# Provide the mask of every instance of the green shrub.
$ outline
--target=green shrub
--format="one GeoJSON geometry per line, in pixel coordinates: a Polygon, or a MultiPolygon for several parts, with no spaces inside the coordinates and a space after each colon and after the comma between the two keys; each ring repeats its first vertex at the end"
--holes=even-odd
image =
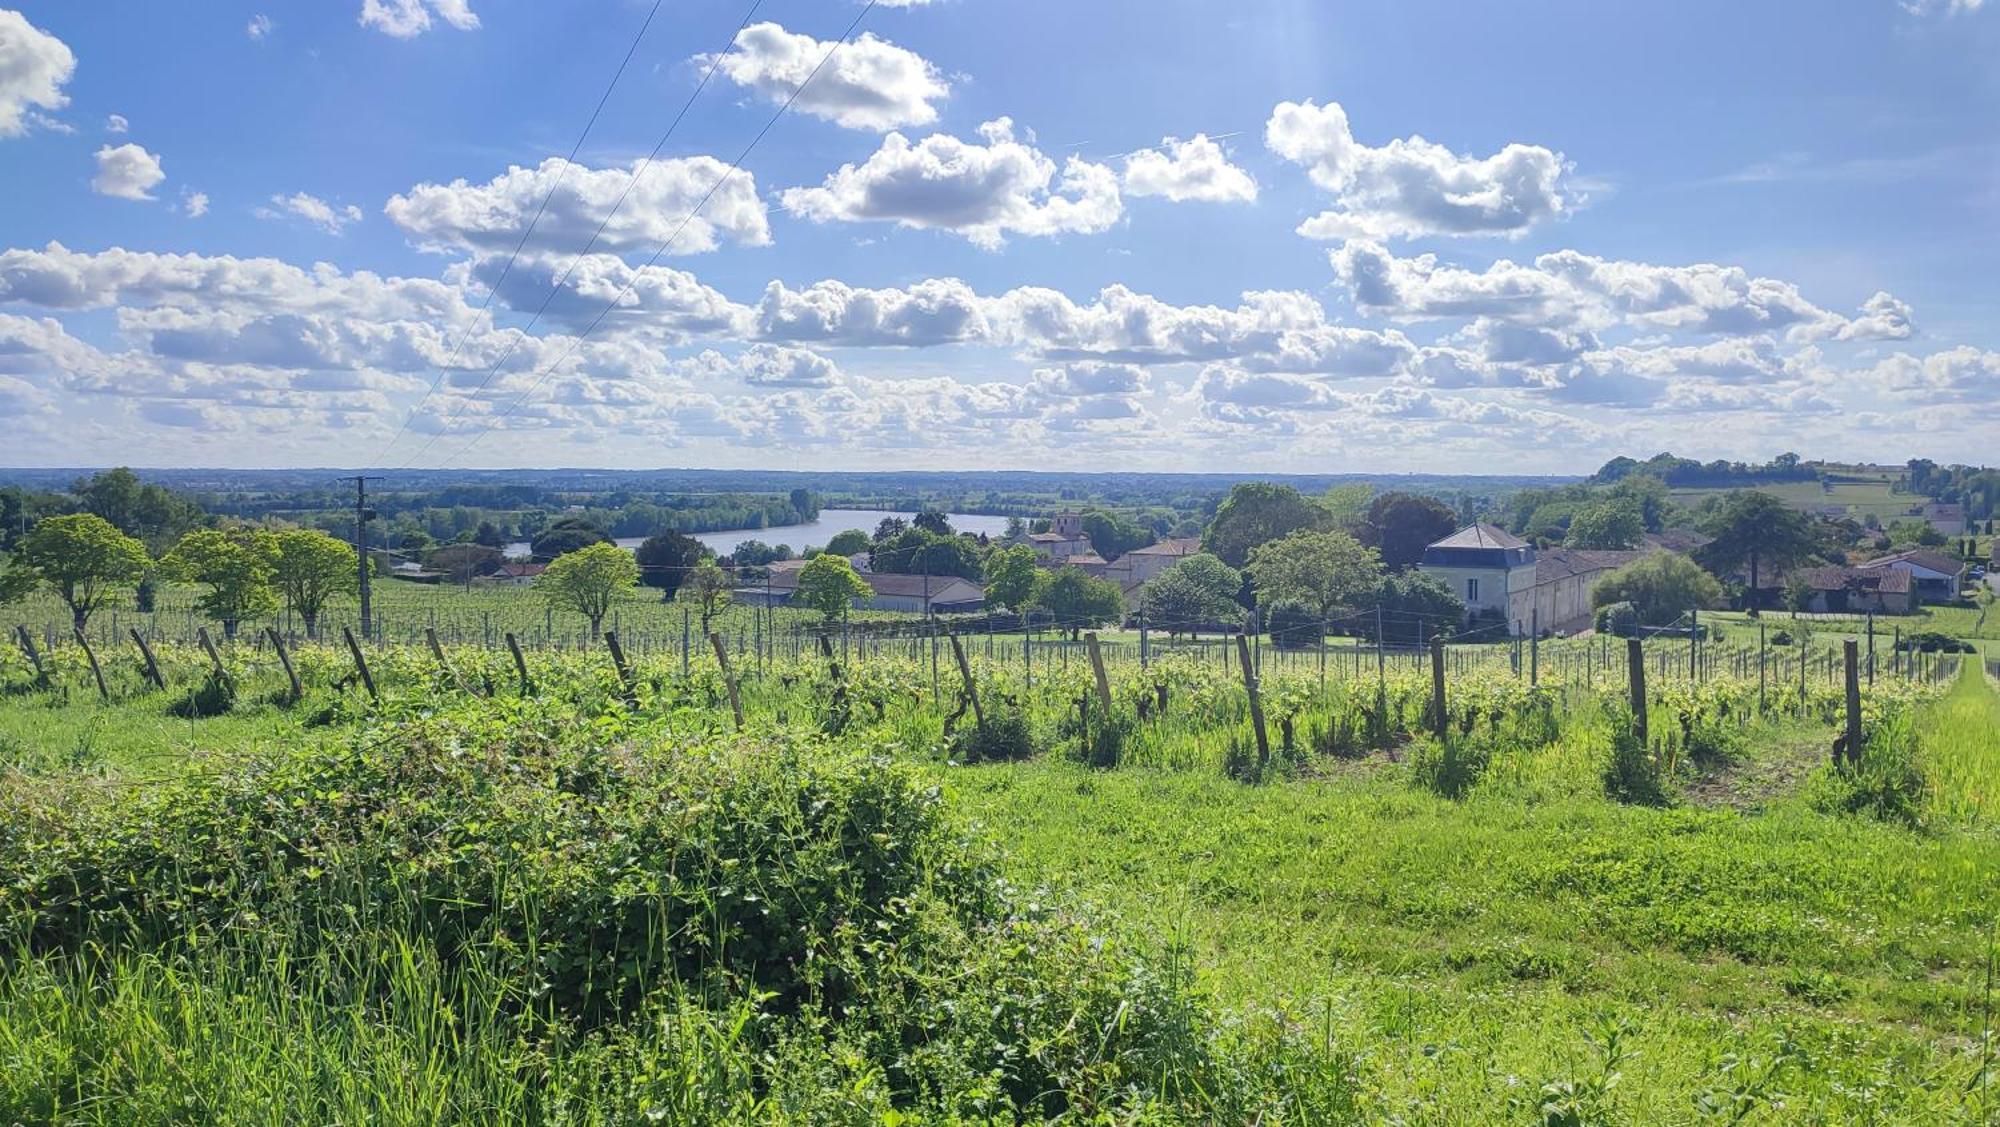
{"type": "Polygon", "coordinates": [[[1639,615],[1633,603],[1621,601],[1608,604],[1598,609],[1595,620],[1595,628],[1598,632],[1623,637],[1633,637],[1639,628],[1639,615]]]}
{"type": "Polygon", "coordinates": [[[230,679],[211,673],[202,682],[188,690],[167,708],[170,715],[184,719],[198,719],[224,715],[234,707],[237,697],[235,685],[230,679]]]}
{"type": "Polygon", "coordinates": [[[1666,748],[1657,744],[1650,746],[1640,739],[1628,709],[1612,709],[1609,716],[1610,746],[1603,773],[1604,793],[1613,800],[1640,805],[1663,806],[1670,801],[1669,782],[1673,773],[1672,763],[1666,748]]]}
{"type": "Polygon", "coordinates": [[[1451,733],[1442,742],[1433,737],[1421,739],[1412,745],[1412,773],[1416,784],[1442,797],[1455,800],[1464,797],[1482,777],[1492,760],[1493,749],[1491,738],[1482,733],[1463,734],[1451,733]]]}
{"type": "Polygon", "coordinates": [[[1031,758],[1035,752],[1031,728],[1025,716],[1016,709],[989,710],[984,724],[958,729],[951,737],[948,754],[955,761],[968,764],[985,762],[1018,761],[1031,758]]]}
{"type": "Polygon", "coordinates": [[[1931,788],[1919,754],[1912,721],[1905,712],[1881,718],[1864,736],[1864,750],[1859,764],[1824,764],[1808,782],[1806,792],[1812,806],[1824,813],[1858,815],[1914,828],[1921,824],[1931,788]]]}

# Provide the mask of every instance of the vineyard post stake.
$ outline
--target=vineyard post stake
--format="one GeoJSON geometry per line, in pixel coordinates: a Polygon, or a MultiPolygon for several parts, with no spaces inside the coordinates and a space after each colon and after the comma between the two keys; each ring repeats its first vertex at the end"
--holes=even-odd
{"type": "Polygon", "coordinates": [[[343,637],[356,666],[357,672],[371,700],[379,700],[379,695],[373,678],[366,661],[365,656],[351,629],[343,625],[342,630],[343,637]]]}
{"type": "Polygon", "coordinates": [[[219,681],[228,682],[230,678],[220,654],[205,626],[197,629],[197,639],[212,663],[213,674],[219,681]]]}
{"type": "Polygon", "coordinates": [[[441,670],[449,680],[458,685],[461,690],[466,689],[466,684],[459,676],[442,648],[436,628],[427,626],[424,631],[428,647],[441,670]]]}
{"type": "Polygon", "coordinates": [[[979,700],[976,684],[969,666],[968,660],[958,635],[952,632],[949,638],[954,657],[961,675],[966,695],[974,713],[977,727],[983,732],[984,726],[983,709],[979,700]]]}
{"type": "Polygon", "coordinates": [[[506,632],[505,639],[514,661],[519,679],[521,696],[526,697],[532,694],[533,686],[518,638],[513,632],[506,632]]]}
{"type": "MultiPolygon", "coordinates": [[[[1248,696],[1254,733],[1258,750],[1260,771],[1269,761],[1269,747],[1264,715],[1261,705],[1258,681],[1247,637],[1239,632],[1236,638],[1239,661],[1245,686],[1248,696]]],[[[1093,653],[1095,648],[1093,634],[1093,653]]]]}
{"type": "Polygon", "coordinates": [[[1445,655],[1443,635],[1438,633],[1431,641],[1432,694],[1431,709],[1434,733],[1441,742],[1447,738],[1448,726],[1445,669],[1445,655]]]}
{"type": "Polygon", "coordinates": [[[37,685],[44,690],[50,686],[50,677],[30,633],[25,625],[17,625],[16,634],[20,647],[28,658],[35,671],[37,685]]]}
{"type": "Polygon", "coordinates": [[[634,689],[631,671],[616,630],[604,631],[603,637],[610,654],[620,684],[629,703],[634,701],[634,689]]]}
{"type": "Polygon", "coordinates": [[[266,633],[287,677],[290,689],[290,700],[296,702],[300,700],[303,694],[301,681],[281,636],[275,627],[266,627],[266,633]]]}
{"type": "Polygon", "coordinates": [[[1759,624],[1759,712],[1760,716],[1765,713],[1767,707],[1766,694],[1766,685],[1767,677],[1766,662],[1767,658],[1766,625],[1760,617],[1759,624]]]}
{"type": "Polygon", "coordinates": [[[1642,641],[1636,637],[1627,640],[1629,697],[1634,720],[1634,729],[1642,749],[1648,745],[1648,718],[1645,679],[1646,674],[1642,641]]]}
{"type": "Polygon", "coordinates": [[[108,702],[110,698],[108,690],[99,662],[82,629],[76,628],[74,632],[76,640],[85,654],[99,692],[101,699],[108,702]]]}
{"type": "Polygon", "coordinates": [[[1530,683],[1532,687],[1538,685],[1539,659],[1538,651],[1539,635],[1539,607],[1531,609],[1531,631],[1529,645],[1530,669],[1530,683]]]}
{"type": "Polygon", "coordinates": [[[1849,638],[1843,641],[1845,719],[1842,745],[1849,766],[1859,767],[1862,756],[1862,736],[1858,644],[1855,639],[1849,638]]]}
{"type": "Polygon", "coordinates": [[[1085,637],[1088,654],[1093,670],[1096,684],[1107,718],[1111,716],[1113,711],[1111,694],[1099,644],[1099,637],[1096,631],[1085,632],[1085,637]]]}
{"type": "Polygon", "coordinates": [[[744,725],[744,717],[736,678],[730,664],[725,646],[719,634],[711,631],[708,637],[720,667],[728,694],[736,729],[740,731],[744,725]]]}
{"type": "Polygon", "coordinates": [[[136,627],[132,627],[129,634],[141,652],[144,663],[144,671],[147,678],[157,689],[165,690],[164,680],[156,659],[144,636],[136,627]]]}

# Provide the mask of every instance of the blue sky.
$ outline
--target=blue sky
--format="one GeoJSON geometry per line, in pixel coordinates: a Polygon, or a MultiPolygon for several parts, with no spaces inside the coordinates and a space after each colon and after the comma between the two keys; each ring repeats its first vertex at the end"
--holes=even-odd
{"type": "Polygon", "coordinates": [[[1661,5],[969,0],[666,0],[632,49],[651,0],[372,0],[0,3],[0,403],[17,465],[726,466],[1334,471],[1584,472],[1615,453],[1991,460],[1999,397],[2000,11],[1973,0],[1661,5]],[[628,49],[633,52],[573,165],[563,162],[628,49]],[[733,174],[727,168],[796,90],[795,100],[733,174]],[[687,112],[654,161],[640,165],[684,103],[687,112]]]}

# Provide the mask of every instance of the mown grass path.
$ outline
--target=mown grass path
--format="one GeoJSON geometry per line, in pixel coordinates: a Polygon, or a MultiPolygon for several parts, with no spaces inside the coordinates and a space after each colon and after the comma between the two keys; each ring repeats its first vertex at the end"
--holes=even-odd
{"type": "Polygon", "coordinates": [[[1926,710],[1920,724],[1920,741],[1927,757],[1926,769],[1931,781],[1933,809],[1938,817],[1954,823],[1992,827],[2000,818],[2000,698],[1978,662],[1967,661],[1950,692],[1926,710]]]}

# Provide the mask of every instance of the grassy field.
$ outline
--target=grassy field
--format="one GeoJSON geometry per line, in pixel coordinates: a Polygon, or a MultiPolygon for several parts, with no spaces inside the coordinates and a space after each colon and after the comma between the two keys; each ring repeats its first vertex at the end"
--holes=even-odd
{"type": "Polygon", "coordinates": [[[1428,671],[1400,657],[1378,684],[1372,660],[1267,655],[1261,690],[1273,751],[1259,761],[1240,675],[1214,650],[1139,663],[1117,648],[1107,717],[1081,651],[1044,650],[1032,670],[976,639],[969,657],[985,724],[919,651],[853,649],[835,670],[812,658],[740,666],[741,735],[716,663],[641,657],[628,698],[600,651],[534,653],[526,697],[504,652],[454,647],[449,672],[411,646],[370,651],[383,699],[370,703],[338,650],[300,649],[305,698],[292,702],[271,654],[242,645],[225,654],[231,689],[215,692],[196,649],[162,646],[170,691],[147,690],[129,653],[108,661],[104,702],[74,645],[52,654],[54,687],[39,689],[18,653],[0,658],[0,1121],[31,1123],[492,1122],[1086,1122],[1983,1123],[2000,1114],[1991,1079],[1995,921],[2000,915],[2000,699],[1974,663],[1944,684],[1885,675],[1868,690],[1865,770],[1828,767],[1839,690],[1815,651],[1804,696],[1778,667],[1766,693],[1728,645],[1691,677],[1678,641],[1648,649],[1651,743],[1631,742],[1620,671],[1584,642],[1544,646],[1544,685],[1529,686],[1503,646],[1453,654],[1447,740],[1427,736],[1428,671]]]}

